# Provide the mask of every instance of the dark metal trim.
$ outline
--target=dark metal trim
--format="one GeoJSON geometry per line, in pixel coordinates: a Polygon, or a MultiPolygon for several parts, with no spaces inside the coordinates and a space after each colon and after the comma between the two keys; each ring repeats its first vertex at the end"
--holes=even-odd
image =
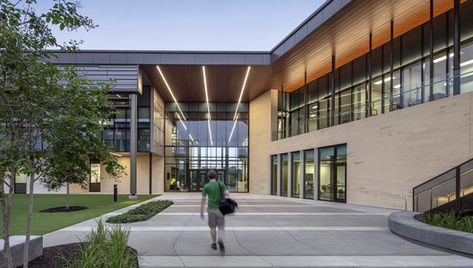
{"type": "Polygon", "coordinates": [[[149,156],[149,193],[151,196],[152,192],[152,154],[150,151],[149,156]]]}
{"type": "Polygon", "coordinates": [[[330,106],[331,114],[330,116],[331,122],[329,126],[334,126],[335,124],[335,117],[334,119],[335,113],[335,93],[336,89],[335,84],[335,67],[336,57],[334,52],[332,55],[332,59],[331,86],[331,108],[330,106]]]}
{"type": "Polygon", "coordinates": [[[390,106],[390,111],[392,111],[394,110],[393,103],[394,95],[393,97],[394,84],[394,80],[393,82],[394,76],[393,78],[394,66],[394,55],[393,57],[394,51],[394,24],[393,20],[391,20],[390,27],[390,82],[391,80],[390,89],[390,97],[389,102],[390,100],[389,108],[390,106]]]}
{"type": "Polygon", "coordinates": [[[453,86],[453,95],[459,95],[461,90],[460,89],[460,40],[460,0],[454,0],[454,7],[453,11],[454,15],[454,21],[453,50],[454,54],[453,65],[454,69],[453,86]]]}
{"type": "MultiPolygon", "coordinates": [[[[430,101],[434,100],[433,95],[433,89],[434,69],[433,56],[434,52],[433,47],[434,47],[433,42],[434,42],[433,33],[434,28],[433,23],[433,15],[434,1],[430,0],[430,10],[429,14],[430,18],[429,25],[430,30],[429,37],[430,42],[429,49],[430,54],[429,55],[429,68],[430,72],[429,77],[429,84],[430,82],[429,89],[429,101],[430,101]]],[[[448,85],[448,81],[447,79],[447,83],[448,85]]],[[[448,19],[447,22],[448,24],[448,19]]],[[[448,58],[448,53],[447,56],[448,58]]]]}
{"type": "Polygon", "coordinates": [[[367,111],[367,117],[371,116],[372,114],[372,106],[371,108],[372,102],[372,34],[370,31],[369,38],[369,43],[368,62],[368,95],[367,104],[368,102],[367,111]]]}

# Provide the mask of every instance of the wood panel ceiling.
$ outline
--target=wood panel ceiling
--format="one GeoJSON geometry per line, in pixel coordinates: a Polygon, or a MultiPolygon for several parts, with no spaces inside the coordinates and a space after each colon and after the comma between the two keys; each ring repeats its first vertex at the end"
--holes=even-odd
{"type": "MultiPolygon", "coordinates": [[[[202,69],[202,65],[161,65],[160,67],[174,95],[179,102],[206,102],[202,69]]],[[[209,102],[237,102],[239,97],[247,69],[247,66],[209,65],[206,68],[206,75],[209,98],[209,102]]],[[[246,102],[258,96],[268,89],[268,83],[271,73],[270,66],[252,66],[244,93],[241,101],[246,102]]],[[[162,98],[166,101],[172,101],[172,97],[164,83],[155,65],[143,65],[141,68],[157,89],[162,98]]]]}
{"type": "MultiPolygon", "coordinates": [[[[274,62],[269,66],[252,66],[246,90],[242,100],[249,101],[271,88],[278,89],[283,85],[285,91],[291,92],[304,85],[304,72],[307,71],[307,80],[311,81],[330,71],[332,53],[336,54],[336,66],[338,67],[368,52],[369,48],[369,33],[373,34],[373,49],[389,41],[391,18],[394,22],[394,37],[398,36],[429,20],[429,0],[354,0],[342,10],[288,52],[274,62]]],[[[239,96],[247,66],[227,65],[210,65],[206,67],[209,95],[210,102],[236,102],[239,96]]],[[[205,95],[202,77],[201,65],[162,65],[161,68],[178,101],[183,102],[200,102],[205,101],[205,95]]],[[[155,65],[142,65],[142,69],[158,90],[165,101],[173,101],[158,72],[155,65]]],[[[434,17],[453,8],[453,0],[434,0],[434,17]]]]}

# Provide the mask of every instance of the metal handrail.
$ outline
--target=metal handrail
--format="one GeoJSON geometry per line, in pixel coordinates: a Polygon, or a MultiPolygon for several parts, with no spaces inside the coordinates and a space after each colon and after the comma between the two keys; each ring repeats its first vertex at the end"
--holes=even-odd
{"type": "Polygon", "coordinates": [[[430,209],[440,206],[437,199],[435,205],[433,203],[433,198],[432,193],[433,189],[440,187],[440,185],[445,184],[450,181],[455,180],[455,187],[447,188],[447,190],[450,189],[450,192],[446,195],[448,199],[448,203],[456,199],[457,206],[460,206],[462,194],[461,193],[461,175],[473,170],[473,159],[470,159],[438,175],[433,178],[426,181],[414,187],[412,191],[413,201],[413,210],[418,212],[419,208],[419,203],[418,198],[423,194],[430,191],[430,196],[429,205],[430,209]],[[455,195],[455,199],[453,199],[453,194],[455,195]],[[463,169],[465,165],[467,169],[463,169]]]}

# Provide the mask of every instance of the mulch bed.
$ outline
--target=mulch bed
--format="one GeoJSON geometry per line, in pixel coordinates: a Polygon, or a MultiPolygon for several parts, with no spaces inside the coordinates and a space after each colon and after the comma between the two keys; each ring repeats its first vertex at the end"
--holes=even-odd
{"type": "MultiPolygon", "coordinates": [[[[43,249],[43,255],[29,262],[29,268],[45,268],[62,267],[60,268],[66,267],[66,259],[72,258],[80,249],[81,243],[70,243],[72,244],[58,245],[60,246],[48,247],[43,249]]],[[[136,260],[136,267],[139,268],[138,258],[136,260]]],[[[136,255],[138,253],[135,249],[131,248],[136,255]]],[[[21,268],[22,266],[16,267],[21,268]]]]}
{"type": "MultiPolygon", "coordinates": [[[[80,247],[80,243],[72,243],[68,244],[51,247],[45,248],[43,250],[43,255],[29,262],[29,267],[34,268],[41,268],[62,267],[66,267],[66,263],[64,258],[72,257],[78,251],[80,247]]],[[[23,266],[17,267],[19,268],[23,266]]]]}
{"type": "Polygon", "coordinates": [[[56,207],[44,209],[39,211],[42,212],[71,212],[83,210],[88,209],[88,207],[82,206],[69,206],[69,208],[68,208],[65,206],[60,206],[62,207],[56,207]]]}

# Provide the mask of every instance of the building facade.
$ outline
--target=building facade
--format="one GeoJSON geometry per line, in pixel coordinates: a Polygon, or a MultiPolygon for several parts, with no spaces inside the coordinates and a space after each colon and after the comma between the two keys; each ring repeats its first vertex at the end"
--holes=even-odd
{"type": "Polygon", "coordinates": [[[394,208],[411,208],[413,187],[473,157],[472,147],[473,53],[473,1],[446,0],[424,1],[388,1],[328,0],[271,51],[259,52],[144,51],[81,51],[74,53],[58,53],[54,62],[59,65],[76,65],[92,81],[114,81],[114,90],[110,97],[118,111],[102,134],[104,142],[112,146],[118,159],[126,168],[126,176],[111,179],[98,165],[87,190],[74,187],[73,192],[112,192],[114,184],[118,184],[119,193],[134,194],[199,191],[206,181],[205,173],[213,168],[232,192],[245,192],[394,208]]]}

